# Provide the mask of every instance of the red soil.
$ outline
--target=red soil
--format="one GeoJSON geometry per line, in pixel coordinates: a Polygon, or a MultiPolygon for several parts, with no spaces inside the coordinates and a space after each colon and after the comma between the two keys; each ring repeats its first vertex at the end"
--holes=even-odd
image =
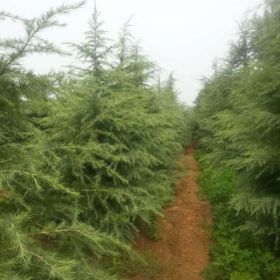
{"type": "MultiPolygon", "coordinates": [[[[194,149],[191,145],[187,150],[181,162],[182,166],[188,169],[187,176],[177,183],[177,195],[174,205],[170,208],[165,210],[164,214],[164,218],[160,219],[159,224],[159,232],[160,236],[157,241],[153,241],[144,236],[140,236],[136,246],[137,249],[140,253],[149,250],[155,256],[163,262],[164,269],[160,274],[153,277],[154,280],[202,280],[201,272],[209,264],[209,255],[210,237],[209,230],[211,227],[211,213],[209,204],[199,199],[199,187],[197,183],[197,177],[199,172],[197,163],[194,157],[194,149]]],[[[151,279],[138,275],[129,279],[131,280],[138,280],[151,279]]]]}

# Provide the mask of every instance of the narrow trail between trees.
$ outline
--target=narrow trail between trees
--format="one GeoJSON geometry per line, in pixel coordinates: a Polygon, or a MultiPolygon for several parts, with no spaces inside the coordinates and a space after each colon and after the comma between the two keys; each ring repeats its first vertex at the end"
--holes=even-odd
{"type": "Polygon", "coordinates": [[[183,168],[187,168],[187,175],[180,180],[177,184],[177,188],[176,197],[174,205],[164,211],[164,217],[159,220],[159,240],[153,241],[144,236],[140,236],[136,246],[137,250],[141,252],[149,251],[154,256],[163,262],[163,270],[157,275],[147,277],[139,275],[128,279],[133,280],[155,279],[153,280],[202,280],[201,272],[209,264],[209,255],[211,220],[211,211],[208,203],[199,199],[199,187],[197,181],[198,173],[199,175],[198,165],[194,157],[194,149],[191,145],[186,151],[185,155],[180,162],[183,168]]]}

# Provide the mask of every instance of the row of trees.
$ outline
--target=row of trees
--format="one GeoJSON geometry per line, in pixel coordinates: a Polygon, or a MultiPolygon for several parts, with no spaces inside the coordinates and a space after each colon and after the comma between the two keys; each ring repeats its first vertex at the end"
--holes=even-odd
{"type": "Polygon", "coordinates": [[[280,79],[280,54],[279,50],[280,42],[279,32],[280,28],[280,0],[267,0],[254,16],[242,24],[238,41],[233,44],[227,57],[216,65],[212,77],[204,80],[203,87],[196,101],[195,114],[196,121],[194,125],[195,137],[200,140],[201,145],[209,152],[212,160],[234,169],[240,179],[241,190],[232,200],[231,205],[246,222],[241,228],[258,237],[278,255],[280,250],[280,159],[280,79]]]}
{"type": "Polygon", "coordinates": [[[13,20],[25,26],[25,33],[22,37],[11,39],[2,39],[0,43],[0,207],[0,278],[13,280],[42,279],[101,279],[117,279],[112,270],[112,264],[122,256],[136,257],[129,245],[140,227],[150,225],[166,203],[171,200],[173,195],[172,181],[176,158],[187,138],[186,109],[178,103],[173,86],[173,78],[161,83],[153,82],[158,74],[158,68],[142,54],[140,48],[134,42],[129,30],[129,22],[123,27],[116,42],[112,44],[108,41],[96,7],[90,22],[85,41],[80,44],[71,44],[80,62],[72,66],[69,72],[46,75],[37,75],[26,70],[20,64],[20,59],[31,53],[64,53],[59,48],[41,37],[41,32],[53,26],[60,27],[59,15],[66,14],[80,7],[80,5],[64,6],[51,10],[37,18],[27,19],[1,12],[0,20],[13,20]]]}

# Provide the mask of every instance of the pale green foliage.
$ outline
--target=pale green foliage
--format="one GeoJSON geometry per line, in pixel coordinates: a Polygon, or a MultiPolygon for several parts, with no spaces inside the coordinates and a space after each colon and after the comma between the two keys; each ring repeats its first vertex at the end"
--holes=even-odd
{"type": "Polygon", "coordinates": [[[94,11],[91,19],[89,22],[89,30],[85,34],[85,42],[78,44],[71,44],[77,54],[77,56],[86,67],[82,66],[84,67],[71,66],[79,70],[89,71],[97,78],[101,76],[103,71],[108,65],[108,56],[111,54],[112,46],[108,44],[108,40],[105,36],[106,32],[103,28],[103,21],[100,20],[100,13],[97,8],[96,3],[95,4],[94,11]]]}
{"type": "Polygon", "coordinates": [[[280,25],[279,14],[279,0],[266,1],[263,14],[257,15],[243,25],[241,30],[240,39],[232,48],[228,57],[222,65],[218,66],[212,78],[206,81],[200,95],[197,100],[196,114],[197,120],[197,135],[202,139],[201,143],[211,154],[212,159],[218,162],[234,168],[241,178],[241,184],[245,193],[236,196],[232,203],[238,213],[246,216],[249,221],[243,229],[250,229],[253,233],[262,234],[263,239],[270,245],[270,239],[274,239],[274,250],[279,250],[279,232],[280,210],[279,206],[280,152],[279,146],[280,140],[280,128],[279,77],[280,57],[279,46],[280,42],[278,34],[280,25]]]}
{"type": "Polygon", "coordinates": [[[25,19],[5,13],[0,13],[0,19],[12,19],[24,24],[26,32],[22,38],[0,42],[1,49],[0,66],[0,202],[0,279],[7,279],[102,280],[117,279],[113,266],[119,258],[137,258],[130,245],[141,227],[148,227],[161,212],[163,206],[173,199],[173,183],[177,157],[187,137],[186,119],[187,111],[178,102],[172,87],[162,87],[159,92],[153,87],[151,79],[156,68],[140,51],[131,40],[126,48],[121,38],[113,47],[107,44],[97,10],[95,10],[85,42],[75,45],[82,63],[88,62],[89,67],[72,75],[63,73],[41,76],[26,72],[20,65],[20,59],[35,52],[62,53],[57,47],[40,37],[42,31],[48,28],[63,26],[56,17],[68,13],[81,5],[70,6],[63,6],[52,10],[35,19],[25,19]],[[122,60],[115,50],[122,50],[123,61],[117,66],[106,56],[115,54],[112,61],[122,60]]]}
{"type": "Polygon", "coordinates": [[[0,41],[0,76],[8,73],[13,71],[15,66],[19,66],[19,59],[24,58],[27,54],[38,53],[61,53],[62,51],[50,42],[40,37],[41,32],[47,29],[54,27],[61,27],[66,25],[62,23],[56,18],[60,15],[67,14],[76,9],[80,7],[83,4],[81,3],[74,5],[63,5],[55,9],[50,10],[44,14],[37,18],[29,19],[25,19],[2,12],[0,17],[4,19],[7,18],[17,20],[22,23],[25,29],[25,33],[23,37],[19,38],[9,39],[5,39],[0,41]]]}

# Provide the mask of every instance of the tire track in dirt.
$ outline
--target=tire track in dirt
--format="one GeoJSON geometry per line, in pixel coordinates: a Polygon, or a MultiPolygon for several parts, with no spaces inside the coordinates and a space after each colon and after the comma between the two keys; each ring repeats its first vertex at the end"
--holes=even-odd
{"type": "Polygon", "coordinates": [[[199,187],[197,181],[198,173],[199,175],[198,165],[194,157],[194,147],[190,145],[180,163],[182,167],[188,169],[187,175],[178,182],[176,198],[174,205],[164,211],[164,218],[160,219],[159,224],[159,239],[155,241],[150,240],[144,236],[140,236],[137,242],[136,248],[140,253],[149,250],[152,254],[163,262],[164,269],[160,274],[152,278],[147,278],[138,275],[128,279],[133,280],[143,280],[147,279],[162,280],[202,280],[201,272],[207,266],[209,262],[210,230],[212,222],[210,207],[208,203],[199,199],[199,187]]]}

